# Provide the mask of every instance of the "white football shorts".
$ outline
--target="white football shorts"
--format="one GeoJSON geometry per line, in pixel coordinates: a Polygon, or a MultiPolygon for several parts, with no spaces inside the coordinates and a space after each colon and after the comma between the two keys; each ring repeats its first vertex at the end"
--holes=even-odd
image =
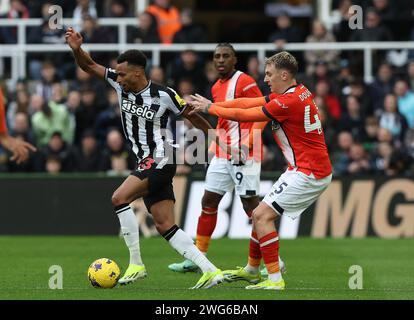
{"type": "Polygon", "coordinates": [[[332,174],[322,179],[317,179],[311,174],[309,176],[299,171],[293,170],[286,170],[279,178],[264,198],[263,201],[280,215],[285,215],[293,219],[295,219],[317,199],[329,185],[332,179],[332,174]]]}
{"type": "Polygon", "coordinates": [[[241,197],[250,197],[259,195],[260,187],[260,181],[261,163],[257,162],[252,159],[246,161],[244,165],[237,166],[232,164],[229,160],[214,156],[209,166],[206,174],[205,189],[208,191],[223,195],[227,192],[231,192],[234,188],[237,195],[241,197]]]}

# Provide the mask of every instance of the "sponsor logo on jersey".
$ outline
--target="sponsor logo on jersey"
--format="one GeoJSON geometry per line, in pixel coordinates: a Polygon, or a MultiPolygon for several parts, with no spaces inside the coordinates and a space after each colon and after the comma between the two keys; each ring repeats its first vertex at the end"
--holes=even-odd
{"type": "Polygon", "coordinates": [[[152,107],[148,105],[146,105],[138,106],[138,105],[131,101],[127,99],[123,99],[122,102],[122,111],[129,113],[134,114],[140,117],[142,117],[148,120],[153,120],[156,112],[150,108],[152,107]]]}
{"type": "Polygon", "coordinates": [[[275,99],[277,98],[273,99],[277,105],[278,105],[282,108],[283,108],[287,109],[288,107],[277,99],[275,99]]]}

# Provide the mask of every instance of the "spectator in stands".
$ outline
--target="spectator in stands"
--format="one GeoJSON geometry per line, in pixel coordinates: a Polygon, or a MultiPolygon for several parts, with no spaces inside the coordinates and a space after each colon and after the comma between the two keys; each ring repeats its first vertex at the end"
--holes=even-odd
{"type": "MultiPolygon", "coordinates": [[[[106,92],[107,88],[102,81],[97,81],[97,79],[81,69],[82,68],[76,67],[76,75],[75,80],[70,83],[69,87],[69,91],[80,91],[84,88],[88,87],[92,88],[96,92],[106,92]]],[[[96,97],[99,105],[103,105],[106,101],[106,97],[105,94],[100,94],[96,97]]]]}
{"type": "Polygon", "coordinates": [[[263,69],[260,65],[259,59],[258,59],[257,55],[252,55],[248,58],[247,63],[247,74],[249,74],[256,82],[259,88],[264,95],[269,94],[270,92],[269,86],[264,82],[264,76],[263,69]]]}
{"type": "Polygon", "coordinates": [[[69,113],[64,105],[57,104],[53,102],[47,102],[41,95],[33,95],[31,98],[31,106],[35,111],[31,119],[33,129],[39,146],[45,146],[49,141],[54,132],[60,132],[64,140],[69,143],[72,143],[73,133],[73,128],[69,113]]]}
{"type": "Polygon", "coordinates": [[[84,172],[95,172],[100,170],[100,164],[102,160],[102,153],[100,148],[99,148],[95,133],[92,129],[87,129],[83,134],[80,147],[75,148],[75,155],[77,167],[77,171],[84,172]]]}
{"type": "Polygon", "coordinates": [[[178,83],[176,87],[177,87],[177,91],[178,93],[181,97],[188,96],[189,96],[196,93],[194,86],[190,78],[181,78],[178,83]]]}
{"type": "Polygon", "coordinates": [[[329,83],[330,91],[332,93],[336,93],[338,90],[337,85],[333,79],[333,73],[329,71],[328,66],[328,64],[323,60],[318,60],[317,62],[316,60],[314,67],[314,71],[312,74],[308,75],[304,75],[304,78],[302,82],[304,82],[311,91],[315,91],[316,90],[315,85],[320,81],[324,81],[329,83]]]}
{"type": "Polygon", "coordinates": [[[97,117],[94,126],[96,135],[98,142],[99,147],[104,147],[106,142],[107,135],[110,130],[116,128],[120,133],[123,130],[121,121],[120,120],[120,109],[118,103],[118,98],[115,90],[111,90],[107,92],[107,97],[108,103],[106,109],[100,112],[97,117]]]}
{"type": "Polygon", "coordinates": [[[342,59],[339,63],[339,70],[336,76],[332,78],[336,84],[336,89],[335,93],[338,97],[338,98],[342,99],[343,95],[346,95],[346,91],[343,89],[348,88],[349,88],[349,84],[353,82],[355,78],[351,71],[349,61],[346,59],[342,59]]]}
{"type": "Polygon", "coordinates": [[[376,147],[378,142],[377,139],[378,132],[379,128],[379,123],[377,117],[373,116],[369,116],[365,118],[364,125],[364,129],[363,136],[361,140],[362,144],[363,142],[364,149],[371,153],[376,147]]]}
{"type": "Polygon", "coordinates": [[[316,97],[320,97],[326,107],[327,112],[331,118],[332,117],[335,120],[339,120],[341,116],[342,112],[341,111],[341,106],[338,98],[331,92],[330,88],[330,84],[328,81],[324,80],[320,80],[316,85],[315,94],[316,97]]]}
{"type": "Polygon", "coordinates": [[[362,116],[372,115],[373,114],[372,103],[370,96],[367,92],[367,89],[362,79],[356,78],[350,84],[348,88],[346,88],[347,95],[351,95],[357,98],[359,102],[360,106],[360,111],[362,116]]]}
{"type": "Polygon", "coordinates": [[[407,64],[407,73],[409,89],[412,91],[414,91],[414,59],[407,64]]]}
{"type": "Polygon", "coordinates": [[[328,148],[328,151],[332,150],[333,144],[335,140],[336,136],[335,129],[334,131],[333,121],[332,117],[328,114],[326,107],[323,102],[323,99],[319,97],[315,97],[315,102],[318,107],[318,112],[319,118],[323,128],[326,144],[328,148]]]}
{"type": "Polygon", "coordinates": [[[71,91],[69,91],[68,94],[67,99],[65,104],[68,110],[73,115],[80,106],[81,100],[81,95],[79,91],[75,90],[71,91]]]}
{"type": "Polygon", "coordinates": [[[342,130],[351,132],[352,136],[357,140],[360,141],[363,136],[363,124],[364,126],[362,115],[361,116],[360,104],[357,98],[353,95],[349,95],[346,100],[346,112],[343,113],[338,124],[338,128],[341,132],[342,130]]]}
{"type": "Polygon", "coordinates": [[[333,12],[333,15],[337,17],[338,22],[333,25],[333,32],[335,37],[337,41],[342,42],[348,42],[352,31],[349,27],[349,20],[353,13],[349,11],[350,7],[353,5],[352,0],[341,0],[339,4],[338,9],[333,12]]]}
{"type": "Polygon", "coordinates": [[[83,38],[83,43],[114,43],[114,37],[112,33],[107,28],[99,26],[99,25],[96,19],[90,15],[85,15],[82,20],[82,25],[81,34],[83,38]]]}
{"type": "Polygon", "coordinates": [[[383,108],[384,99],[387,94],[392,93],[394,88],[395,80],[393,76],[393,71],[391,67],[388,63],[381,63],[378,69],[377,75],[373,83],[369,87],[369,91],[373,104],[373,108],[374,114],[378,115],[383,108]]]}
{"type": "Polygon", "coordinates": [[[87,16],[89,16],[93,18],[93,19],[97,19],[98,17],[97,11],[95,5],[95,1],[85,0],[77,0],[77,5],[73,12],[73,23],[72,27],[79,33],[82,27],[82,20],[87,16]]]}
{"type": "Polygon", "coordinates": [[[396,1],[382,0],[372,0],[373,7],[377,12],[384,24],[389,28],[393,25],[390,25],[396,20],[397,16],[397,12],[396,1]]]}
{"type": "Polygon", "coordinates": [[[389,164],[386,172],[387,176],[404,175],[411,177],[413,176],[413,160],[407,153],[402,150],[396,149],[394,149],[391,155],[389,160],[389,164]],[[411,169],[411,172],[408,171],[411,169]]]}
{"type": "MultiPolygon", "coordinates": [[[[210,60],[206,62],[205,67],[205,73],[207,81],[207,85],[205,87],[203,96],[209,99],[210,100],[212,100],[211,91],[211,89],[218,77],[218,74],[213,62],[213,61],[210,60]]],[[[207,118],[211,119],[212,120],[217,119],[217,117],[209,117],[207,114],[207,118]]]]}
{"type": "Polygon", "coordinates": [[[277,18],[276,16],[275,22],[277,26],[277,31],[271,34],[268,38],[268,42],[274,43],[277,48],[282,48],[286,43],[297,42],[302,42],[303,38],[301,30],[296,27],[292,25],[291,18],[287,12],[282,12],[277,18]]]}
{"type": "Polygon", "coordinates": [[[61,80],[61,79],[57,73],[56,69],[52,62],[50,61],[44,61],[42,65],[41,72],[41,78],[39,82],[36,82],[35,89],[36,94],[42,95],[45,100],[50,100],[52,96],[52,87],[54,83],[62,81],[61,80]]]}
{"type": "Polygon", "coordinates": [[[345,173],[347,170],[349,159],[349,153],[350,149],[354,142],[353,138],[350,132],[346,131],[343,131],[338,134],[337,139],[337,147],[333,151],[331,155],[334,171],[335,176],[339,176],[345,173]]]}
{"type": "Polygon", "coordinates": [[[62,165],[61,160],[58,156],[54,155],[48,155],[45,161],[45,171],[50,174],[54,175],[59,174],[62,170],[62,165]]]}
{"type": "MultiPolygon", "coordinates": [[[[409,59],[412,59],[410,60],[414,59],[414,49],[410,49],[412,50],[409,50],[409,59]]],[[[410,35],[410,39],[408,40],[413,41],[414,41],[414,27],[412,27],[410,35]]]]}
{"type": "MultiPolygon", "coordinates": [[[[373,7],[364,10],[365,23],[363,29],[357,29],[353,30],[349,41],[358,42],[377,42],[392,41],[393,37],[390,31],[386,26],[381,23],[381,18],[373,7]]],[[[374,66],[379,65],[379,62],[385,59],[386,51],[373,51],[374,57],[374,66]]],[[[362,52],[358,52],[350,55],[352,59],[357,61],[356,64],[361,63],[362,61],[362,52]]]]}
{"type": "Polygon", "coordinates": [[[371,167],[370,160],[369,156],[360,143],[355,143],[351,145],[349,152],[349,163],[347,169],[347,173],[350,174],[354,175],[359,174],[366,174],[370,172],[371,171],[371,167]]]}
{"type": "Polygon", "coordinates": [[[130,170],[128,168],[128,163],[126,158],[120,155],[115,155],[111,157],[111,168],[107,171],[107,175],[110,176],[127,176],[130,174],[130,170]]]}
{"type": "Polygon", "coordinates": [[[52,101],[58,104],[65,104],[66,100],[66,88],[63,83],[62,83],[57,82],[52,85],[52,92],[51,101],[52,101]]]}
{"type": "MultiPolygon", "coordinates": [[[[331,71],[335,71],[338,66],[338,50],[308,50],[304,52],[304,57],[306,64],[306,71],[309,76],[315,72],[316,64],[319,61],[323,61],[327,64],[327,68],[331,71]]],[[[332,33],[329,32],[321,21],[315,20],[312,27],[312,33],[306,37],[306,43],[329,43],[336,42],[336,40],[332,33]]]]}
{"type": "Polygon", "coordinates": [[[81,102],[80,107],[76,109],[75,114],[76,127],[75,134],[75,144],[79,145],[84,132],[86,130],[89,128],[94,128],[96,118],[100,111],[102,111],[102,107],[97,104],[96,98],[97,94],[92,87],[87,86],[81,89],[81,102]]]}
{"type": "Polygon", "coordinates": [[[351,41],[361,42],[364,41],[391,41],[393,38],[391,33],[389,29],[385,26],[381,24],[381,18],[378,13],[374,8],[369,8],[364,12],[365,16],[365,24],[363,29],[357,29],[353,31],[351,37],[351,41]]]}
{"type": "Polygon", "coordinates": [[[73,147],[64,140],[61,131],[56,131],[52,133],[50,138],[48,142],[40,151],[39,162],[37,166],[37,171],[47,171],[47,159],[52,156],[56,157],[60,160],[61,166],[61,171],[68,172],[76,171],[76,159],[73,147]]]}
{"type": "MultiPolygon", "coordinates": [[[[89,15],[86,15],[82,20],[82,27],[81,34],[83,38],[83,43],[115,43],[115,37],[111,30],[105,27],[99,26],[96,19],[89,15]]],[[[112,55],[108,52],[91,52],[91,56],[92,56],[94,60],[103,65],[108,65],[110,59],[112,55]]]]}
{"type": "Polygon", "coordinates": [[[115,18],[120,18],[131,17],[132,15],[128,13],[127,7],[125,2],[120,0],[110,0],[112,1],[107,1],[108,5],[107,6],[108,8],[104,11],[106,11],[105,15],[106,17],[115,18]]]}
{"type": "Polygon", "coordinates": [[[173,43],[207,43],[208,39],[206,29],[202,26],[193,22],[193,13],[191,9],[186,8],[181,11],[181,29],[174,34],[173,43]]]}
{"type": "Polygon", "coordinates": [[[195,51],[191,50],[185,50],[180,53],[180,57],[175,60],[170,67],[168,75],[168,78],[173,81],[170,85],[174,86],[178,85],[179,81],[183,78],[187,78],[191,80],[197,92],[202,92],[207,82],[204,70],[204,65],[200,57],[195,51]]]}
{"type": "Polygon", "coordinates": [[[121,133],[116,129],[111,129],[108,133],[106,139],[106,146],[103,152],[101,170],[108,171],[112,169],[112,157],[120,157],[124,158],[127,162],[127,168],[132,171],[135,167],[135,160],[133,155],[131,151],[127,147],[124,139],[121,133]]]}
{"type": "MultiPolygon", "coordinates": [[[[50,28],[49,21],[50,16],[49,9],[53,4],[49,2],[45,2],[42,6],[42,18],[43,20],[40,26],[33,27],[28,29],[27,43],[34,44],[48,44],[52,45],[65,43],[64,34],[64,30],[60,28],[50,28]]],[[[64,52],[57,54],[54,52],[42,52],[40,53],[31,53],[28,55],[29,67],[29,71],[31,78],[37,80],[41,79],[41,70],[42,62],[46,60],[52,62],[54,66],[59,66],[58,72],[62,78],[66,75],[67,71],[73,63],[70,55],[64,52]]]]}
{"type": "Polygon", "coordinates": [[[14,117],[13,125],[12,126],[13,128],[11,132],[11,135],[15,137],[19,136],[23,138],[23,140],[28,142],[33,145],[36,145],[36,141],[35,136],[33,131],[30,127],[30,121],[29,116],[27,113],[23,112],[17,112],[14,117]]]}
{"type": "MultiPolygon", "coordinates": [[[[27,19],[30,17],[30,13],[22,0],[10,0],[10,6],[6,16],[7,19],[27,19]]],[[[0,27],[0,37],[4,43],[9,44],[13,44],[17,43],[17,38],[18,36],[17,31],[17,27],[0,27]]]]}
{"type": "Polygon", "coordinates": [[[374,154],[373,154],[371,166],[377,172],[375,173],[384,174],[388,171],[391,156],[394,150],[393,146],[389,143],[385,142],[380,142],[377,146],[377,147],[374,154]]]}
{"type": "Polygon", "coordinates": [[[410,91],[407,83],[405,80],[398,80],[395,84],[394,88],[394,92],[398,99],[398,111],[405,117],[410,128],[414,128],[414,92],[410,91]]]}
{"type": "Polygon", "coordinates": [[[144,11],[137,15],[138,22],[138,26],[129,29],[127,41],[130,43],[160,43],[161,41],[158,31],[157,21],[153,15],[148,12],[144,11]]]}
{"type": "MultiPolygon", "coordinates": [[[[408,155],[410,156],[413,162],[412,163],[412,169],[414,169],[414,129],[408,129],[404,140],[404,145],[408,155]]],[[[413,172],[414,174],[414,171],[413,172]]]]}
{"type": "Polygon", "coordinates": [[[163,85],[167,84],[166,83],[165,73],[163,68],[159,66],[152,66],[150,70],[150,72],[149,76],[151,80],[152,81],[159,84],[163,85]]]}
{"type": "Polygon", "coordinates": [[[172,44],[175,33],[181,29],[180,11],[174,6],[170,2],[170,0],[154,0],[154,3],[149,6],[146,10],[150,13],[156,18],[158,27],[158,31],[162,44],[172,44]]]}
{"type": "Polygon", "coordinates": [[[380,127],[377,132],[377,138],[378,142],[386,142],[391,143],[393,142],[393,138],[391,133],[388,129],[380,127]]]}
{"type": "Polygon", "coordinates": [[[16,98],[9,103],[7,111],[7,116],[8,128],[11,130],[15,129],[14,128],[14,120],[17,113],[23,113],[28,115],[29,113],[30,96],[28,92],[25,90],[17,90],[16,93],[16,98]]]}
{"type": "Polygon", "coordinates": [[[401,146],[408,126],[405,117],[398,112],[398,108],[397,99],[395,95],[390,93],[385,96],[384,103],[384,110],[381,114],[379,118],[379,127],[387,129],[391,133],[393,137],[394,143],[397,147],[401,146]]]}

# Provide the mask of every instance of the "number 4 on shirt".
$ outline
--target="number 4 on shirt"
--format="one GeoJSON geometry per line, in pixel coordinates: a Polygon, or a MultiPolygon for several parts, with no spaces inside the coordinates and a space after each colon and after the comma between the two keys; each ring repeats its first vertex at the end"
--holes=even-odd
{"type": "Polygon", "coordinates": [[[306,107],[305,105],[304,120],[304,124],[305,132],[307,133],[317,130],[319,135],[320,134],[322,133],[322,128],[321,123],[319,117],[317,113],[313,115],[315,122],[311,123],[311,108],[308,104],[306,107]]]}

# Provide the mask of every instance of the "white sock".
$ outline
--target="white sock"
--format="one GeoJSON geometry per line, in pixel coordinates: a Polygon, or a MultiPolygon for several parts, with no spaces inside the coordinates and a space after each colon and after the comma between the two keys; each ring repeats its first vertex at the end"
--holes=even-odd
{"type": "Polygon", "coordinates": [[[121,207],[117,207],[116,212],[120,222],[121,227],[121,231],[124,238],[126,244],[129,249],[130,255],[130,264],[142,265],[143,263],[141,258],[139,242],[139,230],[138,225],[135,214],[129,205],[126,205],[121,207]]]}
{"type": "Polygon", "coordinates": [[[247,264],[244,268],[245,271],[251,274],[253,274],[253,275],[258,273],[259,272],[259,268],[257,267],[252,266],[249,264],[247,264]]]}
{"type": "Polygon", "coordinates": [[[185,258],[190,260],[196,264],[203,272],[213,272],[217,270],[217,269],[207,258],[194,244],[191,238],[182,230],[175,225],[168,231],[162,236],[169,241],[170,245],[179,253],[185,258]]]}
{"type": "Polygon", "coordinates": [[[281,272],[275,272],[277,273],[272,273],[268,275],[268,277],[271,281],[276,282],[282,279],[281,272]]]}

